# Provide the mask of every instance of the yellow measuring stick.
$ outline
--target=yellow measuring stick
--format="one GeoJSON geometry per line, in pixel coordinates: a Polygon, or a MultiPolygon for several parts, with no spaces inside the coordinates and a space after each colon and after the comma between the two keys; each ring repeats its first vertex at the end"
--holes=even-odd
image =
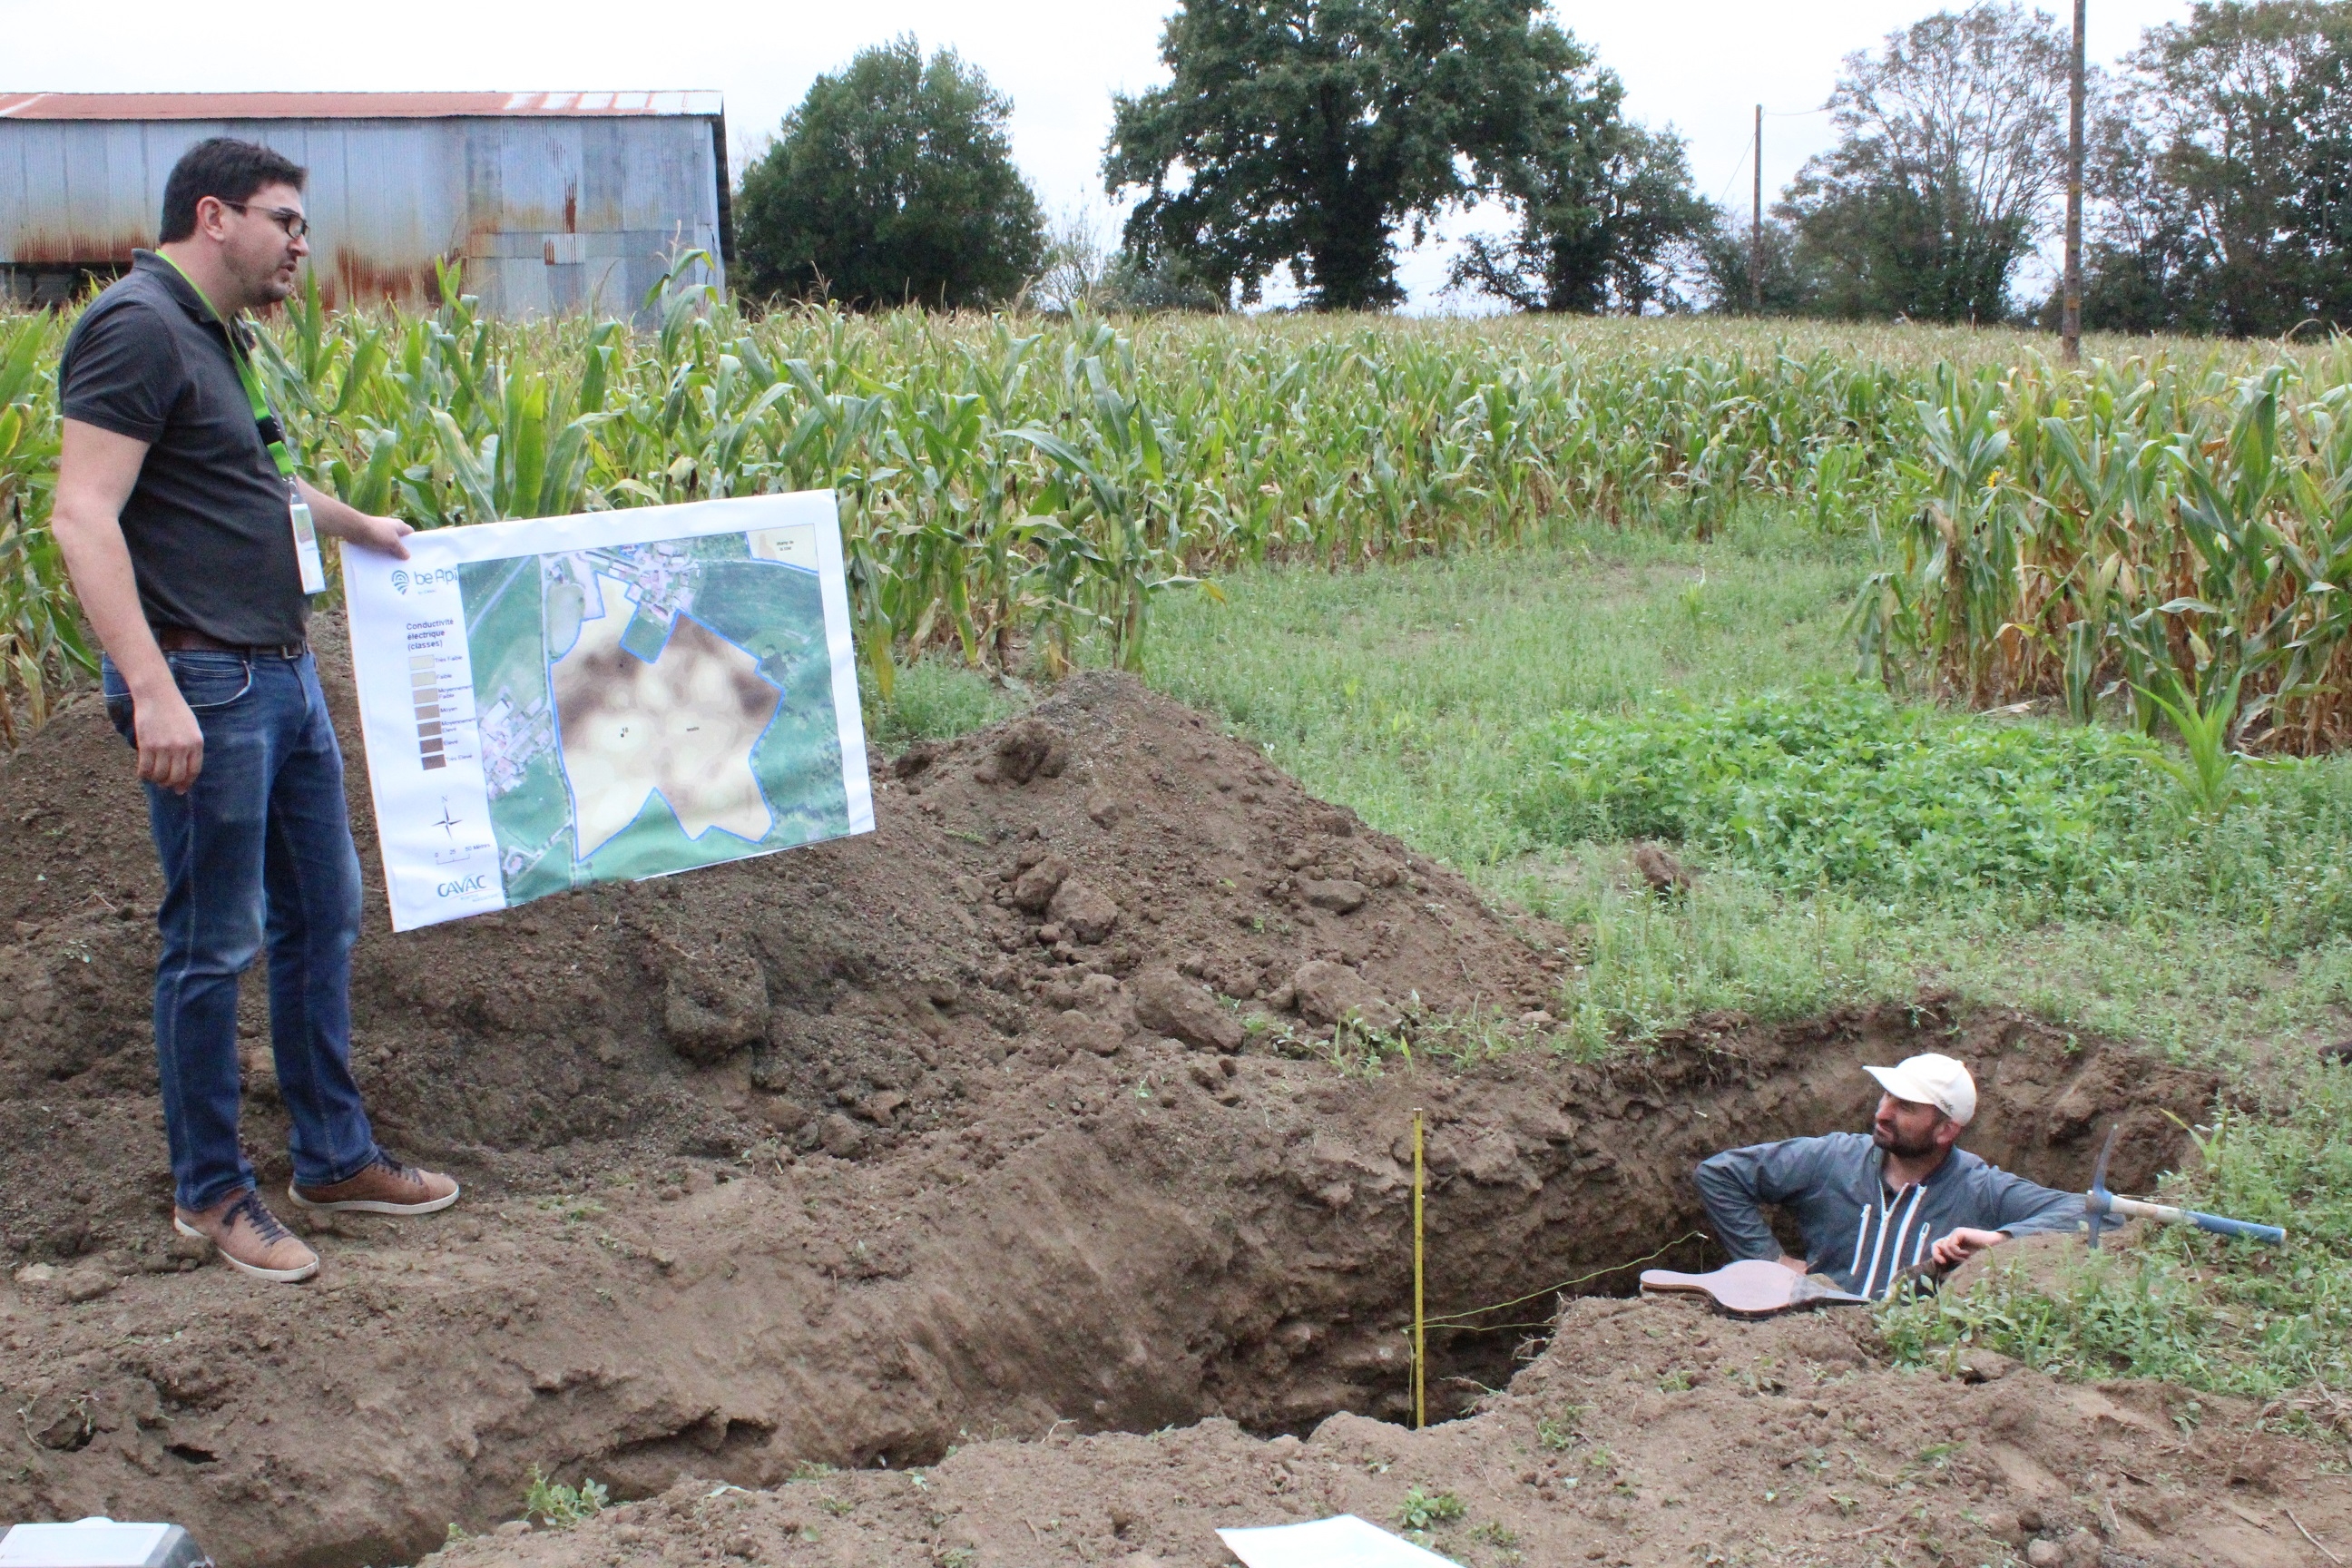
{"type": "Polygon", "coordinates": [[[1412,1129],[1413,1331],[1412,1390],[1415,1430],[1425,1424],[1425,1395],[1423,1193],[1423,1116],[1420,1108],[1414,1109],[1412,1129]]]}

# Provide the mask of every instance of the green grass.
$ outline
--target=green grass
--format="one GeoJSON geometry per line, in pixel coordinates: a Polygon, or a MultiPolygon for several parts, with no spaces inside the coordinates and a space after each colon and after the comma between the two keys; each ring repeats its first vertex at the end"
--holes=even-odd
{"type": "Polygon", "coordinates": [[[1824,539],[1790,510],[1756,507],[1708,543],[1659,531],[1569,530],[1554,545],[1338,573],[1267,569],[1222,578],[1224,604],[1192,596],[1162,605],[1148,665],[1152,683],[1220,715],[1315,792],[1465,871],[1505,908],[1535,911],[1569,928],[1577,967],[1559,1005],[1586,1049],[1647,1036],[1702,1011],[1730,1008],[1773,1019],[1938,988],[2198,1058],[2226,1062],[2352,1031],[2352,889],[2342,848],[2352,837],[2352,762],[2264,770],[2219,824],[2192,817],[2140,740],[2042,721],[1998,721],[1901,710],[1847,691],[1854,654],[1843,629],[1853,590],[1874,567],[1868,541],[1824,539]],[[1673,837],[1699,879],[1690,894],[1662,901],[1628,873],[1624,837],[1673,837]],[[1757,767],[1759,718],[1822,732],[1801,764],[1757,767]],[[1570,742],[1585,746],[1585,800],[1559,794],[1570,742]],[[1840,749],[1893,749],[1872,766],[1837,765],[1840,749]],[[1672,787],[1635,786],[1644,764],[1672,787]]]}
{"type": "Polygon", "coordinates": [[[1574,530],[1553,545],[1349,572],[1256,571],[1220,579],[1224,605],[1199,595],[1162,601],[1146,665],[1152,684],[1223,716],[1318,794],[1353,806],[1377,826],[1461,867],[1488,866],[1523,844],[1509,806],[1517,766],[1508,744],[1528,726],[1559,710],[1633,710],[1664,690],[1747,692],[1846,668],[1853,661],[1839,629],[1865,566],[1857,546],[1828,543],[1793,523],[1761,511],[1746,515],[1711,547],[1646,531],[1574,530]]]}
{"type": "Polygon", "coordinates": [[[988,675],[940,657],[899,666],[895,674],[890,700],[885,703],[873,693],[871,681],[862,682],[865,728],[871,742],[894,754],[918,741],[947,739],[985,727],[1026,707],[1030,696],[1024,689],[1010,683],[1000,686],[988,675]]]}

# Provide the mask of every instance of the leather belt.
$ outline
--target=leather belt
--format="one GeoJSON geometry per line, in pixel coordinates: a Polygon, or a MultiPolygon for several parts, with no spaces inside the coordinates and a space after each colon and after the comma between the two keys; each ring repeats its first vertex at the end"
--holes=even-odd
{"type": "Polygon", "coordinates": [[[207,651],[226,653],[251,658],[273,658],[290,660],[301,658],[309,651],[306,638],[282,645],[236,645],[217,640],[189,627],[157,628],[155,635],[159,647],[165,652],[207,651]]]}

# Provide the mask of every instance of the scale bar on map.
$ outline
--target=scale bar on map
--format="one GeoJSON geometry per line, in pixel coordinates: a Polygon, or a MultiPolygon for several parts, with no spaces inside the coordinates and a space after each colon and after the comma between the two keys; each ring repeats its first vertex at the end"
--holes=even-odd
{"type": "Polygon", "coordinates": [[[427,770],[443,769],[446,764],[442,735],[439,680],[433,654],[413,654],[410,658],[412,698],[422,766],[427,770]]]}

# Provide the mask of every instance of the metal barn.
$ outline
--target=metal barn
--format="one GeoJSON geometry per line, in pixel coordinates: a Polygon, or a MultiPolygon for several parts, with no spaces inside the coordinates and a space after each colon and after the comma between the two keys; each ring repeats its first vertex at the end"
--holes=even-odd
{"type": "Polygon", "coordinates": [[[631,313],[679,251],[701,249],[723,262],[730,238],[730,198],[722,107],[717,92],[529,93],[0,94],[0,283],[21,302],[64,302],[91,276],[110,277],[128,266],[132,247],[153,245],[167,173],[186,147],[211,135],[233,135],[273,147],[308,168],[314,268],[331,302],[436,301],[436,261],[463,261],[464,289],[508,318],[570,311],[631,313]]]}

